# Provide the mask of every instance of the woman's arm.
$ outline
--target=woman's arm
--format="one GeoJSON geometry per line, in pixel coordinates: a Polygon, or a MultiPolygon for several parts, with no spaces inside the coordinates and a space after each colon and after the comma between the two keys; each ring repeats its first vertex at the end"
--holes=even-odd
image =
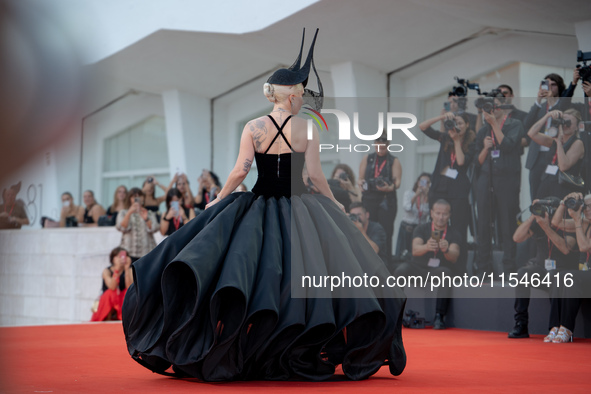
{"type": "Polygon", "coordinates": [[[557,139],[557,160],[560,171],[567,171],[581,159],[582,159],[585,153],[584,150],[583,142],[580,140],[575,141],[569,150],[565,153],[561,137],[557,139]]]}
{"type": "Polygon", "coordinates": [[[545,134],[540,133],[541,128],[547,123],[547,119],[551,116],[552,111],[551,111],[537,121],[529,130],[527,134],[531,139],[540,145],[548,147],[552,147],[553,139],[545,134]]]}
{"type": "Polygon", "coordinates": [[[457,139],[453,139],[454,145],[454,152],[456,156],[456,161],[458,166],[463,166],[465,163],[465,155],[462,148],[462,143],[463,141],[459,138],[455,138],[457,139]]]}
{"type": "Polygon", "coordinates": [[[106,285],[109,290],[115,290],[117,287],[117,277],[118,279],[120,274],[118,274],[114,271],[111,277],[111,273],[109,269],[105,268],[102,275],[104,281],[106,285]]]}
{"type": "Polygon", "coordinates": [[[361,162],[360,164],[359,173],[358,184],[361,190],[363,190],[362,188],[362,184],[363,184],[365,180],[365,176],[367,164],[367,160],[368,156],[367,155],[363,157],[361,162]]]}
{"type": "Polygon", "coordinates": [[[152,211],[147,211],[147,215],[146,226],[147,228],[149,233],[154,233],[160,230],[160,228],[156,214],[152,211]]]}
{"type": "Polygon", "coordinates": [[[230,173],[228,178],[224,186],[217,196],[215,200],[206,205],[206,209],[223,199],[235,190],[237,186],[241,184],[249,172],[254,159],[255,152],[254,149],[254,145],[251,130],[250,132],[251,121],[245,125],[242,133],[239,154],[234,167],[230,173]]]}
{"type": "Polygon", "coordinates": [[[97,203],[92,208],[90,213],[93,219],[94,223],[85,225],[88,227],[96,227],[98,226],[98,222],[100,217],[106,214],[106,212],[102,206],[97,203]]]}
{"type": "Polygon", "coordinates": [[[392,165],[392,172],[394,179],[394,184],[395,188],[391,191],[393,191],[399,188],[401,184],[402,173],[402,169],[400,161],[396,157],[392,165]]]}
{"type": "Polygon", "coordinates": [[[523,242],[532,236],[533,233],[532,233],[530,229],[532,224],[535,219],[535,215],[531,215],[528,219],[521,224],[516,230],[513,236],[513,241],[517,243],[519,243],[523,242]]]}
{"type": "Polygon", "coordinates": [[[76,216],[77,221],[79,226],[82,226],[84,222],[84,215],[85,211],[83,207],[82,206],[78,206],[76,216]]]}

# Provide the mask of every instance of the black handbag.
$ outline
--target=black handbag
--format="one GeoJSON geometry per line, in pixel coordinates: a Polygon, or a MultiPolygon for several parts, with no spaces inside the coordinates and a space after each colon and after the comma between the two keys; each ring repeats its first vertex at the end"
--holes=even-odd
{"type": "Polygon", "coordinates": [[[559,171],[558,177],[558,181],[560,185],[570,186],[578,191],[583,191],[584,187],[584,181],[582,177],[578,175],[574,175],[561,171],[559,171]]]}
{"type": "Polygon", "coordinates": [[[103,215],[99,217],[98,222],[98,226],[115,226],[116,224],[116,216],[118,215],[103,215]]]}

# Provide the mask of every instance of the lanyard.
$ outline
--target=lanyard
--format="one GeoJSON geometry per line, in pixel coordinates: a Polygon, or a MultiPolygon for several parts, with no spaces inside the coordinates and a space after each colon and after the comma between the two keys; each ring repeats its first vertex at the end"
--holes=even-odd
{"type": "Polygon", "coordinates": [[[450,169],[451,167],[453,170],[453,167],[455,163],[456,159],[456,155],[455,152],[452,152],[450,157],[451,163],[450,169]]]}
{"type": "Polygon", "coordinates": [[[14,209],[16,203],[17,202],[13,203],[12,207],[9,213],[7,211],[7,204],[4,204],[4,211],[6,214],[7,212],[9,216],[12,216],[12,213],[14,209]]]}
{"type": "Polygon", "coordinates": [[[417,208],[418,212],[419,224],[421,223],[421,218],[422,214],[421,207],[420,196],[421,195],[417,196],[417,208]]]}
{"type": "Polygon", "coordinates": [[[207,190],[204,190],[204,196],[206,203],[209,203],[210,201],[209,191],[208,193],[207,190]]]}
{"type": "Polygon", "coordinates": [[[384,167],[387,162],[387,159],[385,159],[378,169],[377,162],[378,160],[376,156],[376,161],[374,165],[374,178],[377,178],[381,173],[384,167]]]}
{"type": "Polygon", "coordinates": [[[173,222],[175,229],[175,231],[179,229],[181,221],[181,217],[179,213],[179,216],[173,218],[173,222]]]}
{"type": "Polygon", "coordinates": [[[557,158],[557,154],[556,152],[554,156],[551,164],[554,165],[556,162],[557,158]]]}
{"type": "Polygon", "coordinates": [[[550,238],[547,238],[549,250],[548,259],[552,258],[551,257],[553,247],[553,243],[551,242],[550,238]]]}

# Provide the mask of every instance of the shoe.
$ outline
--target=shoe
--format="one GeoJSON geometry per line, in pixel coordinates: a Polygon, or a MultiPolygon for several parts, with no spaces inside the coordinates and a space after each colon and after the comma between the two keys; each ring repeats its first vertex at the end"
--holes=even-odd
{"type": "Polygon", "coordinates": [[[561,343],[572,342],[573,338],[572,331],[568,330],[565,326],[561,326],[558,332],[552,340],[552,343],[561,343]]]}
{"type": "Polygon", "coordinates": [[[527,323],[517,322],[516,323],[512,331],[508,333],[508,338],[529,338],[528,327],[527,323]]]}
{"type": "Polygon", "coordinates": [[[440,330],[446,329],[446,327],[443,321],[443,317],[440,313],[436,313],[434,322],[433,327],[433,329],[440,330]]]}
{"type": "Polygon", "coordinates": [[[553,327],[550,331],[548,335],[544,338],[544,342],[547,343],[553,342],[558,332],[558,327],[553,327]]]}

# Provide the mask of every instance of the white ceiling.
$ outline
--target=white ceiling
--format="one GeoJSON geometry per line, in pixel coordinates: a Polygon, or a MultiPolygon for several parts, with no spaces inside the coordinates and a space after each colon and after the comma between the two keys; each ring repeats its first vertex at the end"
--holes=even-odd
{"type": "MultiPolygon", "coordinates": [[[[135,89],[156,93],[172,89],[189,91],[205,97],[215,97],[255,77],[268,74],[273,68],[292,63],[299,49],[302,27],[306,27],[309,41],[316,26],[320,28],[314,60],[319,69],[329,71],[331,65],[349,61],[362,63],[385,73],[398,69],[460,41],[491,28],[499,34],[516,34],[530,36],[532,40],[542,40],[557,35],[576,42],[574,23],[591,19],[591,1],[575,0],[563,1],[559,4],[554,0],[521,1],[517,0],[452,0],[432,1],[422,0],[400,1],[374,0],[322,0],[260,31],[244,34],[225,34],[170,30],[161,30],[88,67],[93,73],[116,82],[122,89],[135,89]]],[[[489,34],[460,45],[416,66],[420,68],[432,67],[437,62],[492,41],[489,34]]],[[[527,53],[523,53],[523,58],[506,61],[528,61],[527,53]]],[[[405,78],[417,68],[399,73],[405,78]]]]}

